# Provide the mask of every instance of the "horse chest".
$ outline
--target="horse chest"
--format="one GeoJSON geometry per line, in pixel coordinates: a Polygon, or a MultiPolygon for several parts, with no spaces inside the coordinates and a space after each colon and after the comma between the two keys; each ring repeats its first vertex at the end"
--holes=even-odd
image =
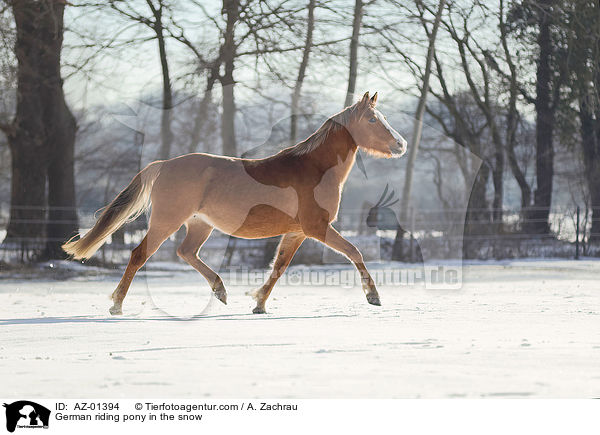
{"type": "Polygon", "coordinates": [[[342,187],[339,179],[335,178],[326,179],[325,178],[313,189],[314,200],[318,206],[326,211],[332,219],[337,213],[339,206],[341,195],[341,191],[342,187]]]}

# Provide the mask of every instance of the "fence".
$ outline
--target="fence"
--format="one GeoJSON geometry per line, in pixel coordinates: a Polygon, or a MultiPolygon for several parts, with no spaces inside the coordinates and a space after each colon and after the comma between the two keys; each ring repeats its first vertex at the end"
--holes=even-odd
{"type": "Polygon", "coordinates": [[[409,210],[403,222],[393,221],[391,226],[389,220],[380,225],[381,220],[372,228],[364,225],[364,214],[345,214],[341,227],[348,234],[350,229],[354,229],[357,235],[374,233],[384,238],[386,246],[393,244],[399,226],[404,233],[405,254],[404,259],[419,260],[419,257],[436,258],[457,258],[495,259],[525,257],[569,257],[578,259],[582,256],[599,255],[600,227],[599,222],[600,208],[595,209],[573,206],[548,209],[531,207],[525,210],[495,209],[427,209],[409,210]],[[422,250],[421,255],[415,254],[415,248],[422,250]],[[593,215],[596,211],[595,226],[593,215]]]}
{"type": "MultiPolygon", "coordinates": [[[[537,217],[543,209],[525,211],[504,209],[500,212],[488,209],[455,210],[451,209],[423,210],[411,210],[403,222],[377,219],[369,221],[364,211],[344,210],[336,226],[344,235],[360,248],[367,260],[391,260],[395,244],[400,247],[403,260],[475,258],[484,260],[491,259],[537,257],[551,257],[578,258],[582,256],[598,256],[600,251],[594,242],[600,240],[600,234],[592,233],[593,223],[593,208],[574,207],[551,208],[549,215],[547,231],[539,231],[546,219],[537,217]],[[397,228],[401,231],[402,237],[396,240],[397,228]]],[[[249,263],[256,266],[267,264],[275,247],[273,240],[239,240],[232,242],[229,237],[216,232],[203,247],[203,256],[218,267],[224,263],[249,263]]],[[[94,258],[106,263],[123,263],[128,259],[129,253],[142,239],[146,228],[146,220],[142,217],[135,222],[128,224],[118,237],[108,241],[94,258]]],[[[34,260],[36,251],[40,251],[50,239],[21,237],[3,241],[0,245],[0,261],[7,262],[34,260]],[[29,250],[27,255],[22,254],[24,249],[29,250]]],[[[317,243],[307,242],[298,254],[296,262],[313,263],[322,263],[327,255],[317,243]]],[[[172,236],[157,253],[156,260],[174,260],[176,247],[182,234],[172,236]]],[[[94,213],[88,210],[79,210],[79,224],[84,232],[94,224],[94,213]]],[[[0,240],[5,239],[9,208],[0,209],[0,240]]],[[[28,223],[32,225],[66,223],[35,219],[28,223]]],[[[48,208],[39,208],[40,216],[48,216],[48,208]]],[[[600,216],[600,208],[595,213],[600,216]]]]}

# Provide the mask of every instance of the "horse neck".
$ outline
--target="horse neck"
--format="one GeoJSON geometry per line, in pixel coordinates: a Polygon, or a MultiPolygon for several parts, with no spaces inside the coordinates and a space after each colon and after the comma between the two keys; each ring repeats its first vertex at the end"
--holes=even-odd
{"type": "Polygon", "coordinates": [[[345,181],[349,174],[355,161],[357,146],[346,128],[342,127],[329,133],[321,145],[307,155],[307,158],[311,159],[324,172],[333,169],[340,180],[341,184],[345,181]]]}

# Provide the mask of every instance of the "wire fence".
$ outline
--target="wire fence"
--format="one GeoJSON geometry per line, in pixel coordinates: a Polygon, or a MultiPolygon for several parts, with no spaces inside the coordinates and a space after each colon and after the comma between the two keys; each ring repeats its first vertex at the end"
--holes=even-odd
{"type": "MultiPolygon", "coordinates": [[[[425,259],[457,259],[461,258],[486,259],[541,257],[579,258],[583,256],[598,256],[600,252],[600,208],[574,207],[517,210],[469,209],[412,209],[400,220],[397,212],[387,213],[383,210],[372,209],[367,212],[344,209],[335,225],[341,233],[359,247],[368,260],[390,260],[398,247],[404,261],[421,261],[425,259]]],[[[49,236],[39,228],[54,225],[78,225],[81,232],[87,231],[95,223],[95,213],[90,210],[77,209],[78,219],[49,219],[49,207],[12,207],[18,211],[10,221],[8,206],[0,209],[0,262],[33,261],[49,242],[61,243],[63,239],[49,236]],[[36,227],[37,234],[6,238],[9,221],[21,229],[36,227]]],[[[227,236],[216,232],[201,249],[210,257],[226,257],[228,262],[268,263],[274,247],[273,240],[232,240],[227,236]]],[[[121,263],[126,261],[132,249],[139,244],[145,233],[147,223],[145,217],[141,217],[110,238],[97,255],[100,260],[109,263],[121,263]]],[[[297,255],[304,263],[323,263],[322,248],[310,241],[297,255]]],[[[172,236],[158,254],[157,259],[168,260],[176,259],[175,251],[183,236],[180,232],[172,236]]],[[[70,207],[60,207],[52,210],[73,211],[70,207]]]]}

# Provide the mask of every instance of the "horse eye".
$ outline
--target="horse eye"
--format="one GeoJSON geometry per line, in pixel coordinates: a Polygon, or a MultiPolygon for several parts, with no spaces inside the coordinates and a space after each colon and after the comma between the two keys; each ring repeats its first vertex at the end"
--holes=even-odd
{"type": "Polygon", "coordinates": [[[375,123],[377,121],[375,117],[373,117],[368,121],[371,123],[375,123]]]}

